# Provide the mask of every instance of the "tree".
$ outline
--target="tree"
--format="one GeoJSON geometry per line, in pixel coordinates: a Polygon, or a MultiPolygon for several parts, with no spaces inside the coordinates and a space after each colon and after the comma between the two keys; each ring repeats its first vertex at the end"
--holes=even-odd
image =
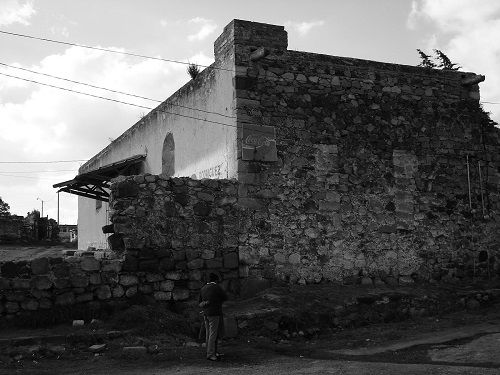
{"type": "Polygon", "coordinates": [[[3,201],[1,197],[0,198],[0,216],[10,216],[10,208],[9,204],[3,201]]]}
{"type": "Polygon", "coordinates": [[[436,57],[440,62],[439,66],[438,67],[444,70],[458,70],[462,67],[457,64],[453,63],[452,63],[450,59],[441,50],[435,49],[434,48],[435,55],[436,53],[436,57]]]}
{"type": "Polygon", "coordinates": [[[432,60],[431,56],[428,55],[423,52],[422,50],[418,49],[417,50],[417,51],[419,54],[422,61],[421,62],[418,66],[420,67],[431,68],[436,68],[436,65],[432,60]]]}

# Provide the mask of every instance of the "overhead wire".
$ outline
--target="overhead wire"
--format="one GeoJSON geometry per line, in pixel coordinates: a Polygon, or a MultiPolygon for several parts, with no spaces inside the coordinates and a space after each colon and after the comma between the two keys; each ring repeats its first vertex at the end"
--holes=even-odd
{"type": "MultiPolygon", "coordinates": [[[[0,30],[0,33],[8,35],[20,37],[37,40],[53,43],[72,46],[89,49],[96,50],[118,54],[148,59],[180,64],[188,65],[192,65],[192,63],[177,60],[169,59],[158,57],[149,56],[136,53],[113,50],[100,47],[95,47],[76,43],[68,42],[61,41],[47,38],[43,38],[25,34],[16,33],[0,30]]],[[[233,72],[235,70],[210,65],[194,64],[201,67],[227,71],[233,72]]]]}
{"type": "Polygon", "coordinates": [[[50,173],[69,172],[75,172],[76,170],[77,169],[72,169],[70,170],[58,170],[50,171],[46,170],[32,171],[0,171],[0,173],[13,173],[17,174],[32,173],[50,173]]]}
{"type": "MultiPolygon", "coordinates": [[[[13,78],[53,88],[88,96],[96,98],[136,107],[151,110],[149,111],[155,110],[155,108],[145,106],[123,101],[92,94],[66,88],[45,83],[16,76],[15,76],[0,72],[0,75],[2,75],[13,78]]],[[[205,122],[224,126],[238,128],[238,126],[236,125],[224,123],[218,121],[210,120],[188,115],[167,111],[163,109],[156,109],[159,112],[173,115],[205,122]]],[[[250,124],[252,123],[241,121],[241,123],[246,123],[250,124]]],[[[254,130],[257,132],[259,130],[254,130]]]]}
{"type": "MultiPolygon", "coordinates": [[[[18,67],[0,62],[0,65],[10,68],[29,72],[35,74],[46,76],[52,78],[69,82],[90,87],[111,92],[119,94],[137,98],[151,101],[160,103],[164,102],[161,100],[155,99],[139,95],[129,93],[113,89],[105,88],[107,87],[98,86],[87,83],[53,75],[24,68],[18,67]]],[[[169,102],[168,104],[179,107],[205,113],[214,114],[225,117],[230,118],[235,118],[235,116],[227,115],[222,113],[200,109],[169,102]]]]}
{"type": "Polygon", "coordinates": [[[60,163],[79,162],[86,161],[89,159],[76,159],[74,160],[63,160],[43,161],[0,161],[0,164],[39,164],[56,163],[60,163]]]}

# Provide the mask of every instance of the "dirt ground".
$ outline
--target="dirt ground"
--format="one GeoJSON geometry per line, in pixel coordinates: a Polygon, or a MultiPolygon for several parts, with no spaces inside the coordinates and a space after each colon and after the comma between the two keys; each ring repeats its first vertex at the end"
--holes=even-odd
{"type": "Polygon", "coordinates": [[[74,249],[74,246],[67,244],[69,245],[12,245],[0,244],[0,262],[15,261],[19,261],[24,260],[28,261],[42,257],[61,257],[64,250],[74,249]]]}
{"type": "MultiPolygon", "coordinates": [[[[332,333],[320,332],[317,336],[307,339],[303,337],[284,341],[250,334],[224,340],[220,350],[226,354],[221,362],[211,363],[204,359],[204,348],[193,341],[185,343],[183,336],[174,341],[173,336],[156,333],[145,336],[135,332],[107,343],[107,349],[99,354],[90,353],[86,344],[80,344],[58,354],[22,359],[13,364],[0,366],[0,374],[26,374],[30,375],[75,374],[127,374],[155,375],[166,374],[258,374],[361,374],[448,374],[500,374],[500,363],[495,363],[483,356],[480,362],[468,361],[457,362],[449,351],[462,352],[461,345],[471,351],[470,346],[479,340],[484,340],[488,336],[474,337],[439,345],[422,345],[406,349],[365,356],[346,356],[331,353],[332,349],[374,347],[417,336],[425,332],[439,334],[443,331],[480,323],[500,324],[500,308],[496,305],[484,310],[454,313],[439,317],[429,317],[394,323],[377,324],[355,329],[347,329],[332,333]],[[160,348],[156,351],[136,356],[124,355],[122,347],[126,345],[144,345],[155,346],[156,342],[160,348]],[[436,350],[442,350],[442,355],[436,357],[436,350]]],[[[490,335],[490,348],[494,346],[496,335],[490,335]]]]}

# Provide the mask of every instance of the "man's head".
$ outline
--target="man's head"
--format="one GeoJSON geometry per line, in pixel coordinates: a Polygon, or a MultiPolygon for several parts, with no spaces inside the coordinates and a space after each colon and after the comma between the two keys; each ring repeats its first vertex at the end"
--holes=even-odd
{"type": "Polygon", "coordinates": [[[215,283],[219,282],[219,278],[217,274],[213,273],[210,273],[209,276],[209,282],[215,282],[215,283]]]}

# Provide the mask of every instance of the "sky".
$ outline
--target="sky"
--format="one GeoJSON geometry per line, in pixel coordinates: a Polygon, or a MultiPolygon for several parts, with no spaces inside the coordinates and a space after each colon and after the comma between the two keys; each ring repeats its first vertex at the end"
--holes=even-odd
{"type": "MultiPolygon", "coordinates": [[[[420,48],[430,54],[436,48],[443,51],[464,70],[486,75],[486,81],[480,84],[482,102],[500,102],[500,0],[316,0],[307,2],[300,0],[211,1],[193,0],[186,2],[166,0],[0,0],[0,31],[15,33],[181,61],[209,65],[213,60],[213,43],[228,23],[234,18],[285,26],[288,33],[289,49],[403,64],[416,65],[420,62],[416,49],[420,48]]],[[[0,74],[0,197],[10,205],[12,214],[23,215],[44,205],[44,214],[57,220],[57,194],[52,185],[73,178],[82,163],[97,153],[142,117],[149,110],[81,95],[5,76],[0,74]],[[30,163],[34,161],[53,163],[30,163]]],[[[157,103],[103,91],[1,65],[5,64],[159,100],[164,100],[189,80],[185,65],[140,58],[29,39],[0,33],[0,69],[1,73],[154,108],[157,103]]],[[[60,224],[77,224],[77,197],[66,193],[60,193],[60,224]]],[[[483,103],[495,121],[500,122],[500,104],[483,103]]]]}

